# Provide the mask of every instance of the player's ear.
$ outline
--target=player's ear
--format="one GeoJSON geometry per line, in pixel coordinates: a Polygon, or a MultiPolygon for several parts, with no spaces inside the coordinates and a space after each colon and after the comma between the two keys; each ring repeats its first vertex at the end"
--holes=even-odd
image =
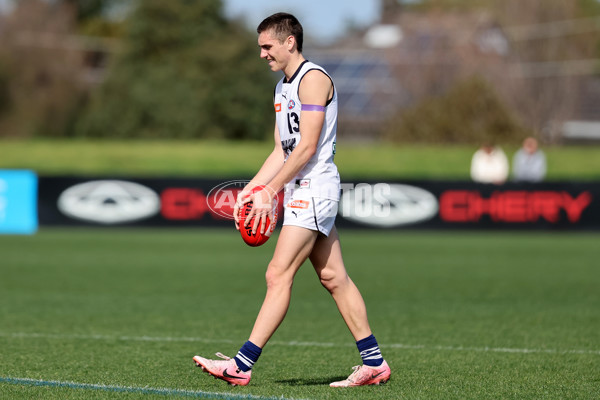
{"type": "Polygon", "coordinates": [[[288,51],[292,51],[296,43],[295,37],[292,35],[291,35],[287,37],[286,42],[285,42],[288,49],[288,51]]]}

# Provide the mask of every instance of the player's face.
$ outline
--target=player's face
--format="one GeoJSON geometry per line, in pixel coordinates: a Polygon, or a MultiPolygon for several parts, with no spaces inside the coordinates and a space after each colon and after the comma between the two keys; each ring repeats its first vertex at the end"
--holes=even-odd
{"type": "Polygon", "coordinates": [[[271,30],[265,31],[259,34],[258,40],[258,44],[260,48],[260,57],[267,60],[272,71],[279,71],[284,69],[287,64],[287,60],[289,55],[287,40],[282,44],[278,39],[271,35],[271,30]]]}

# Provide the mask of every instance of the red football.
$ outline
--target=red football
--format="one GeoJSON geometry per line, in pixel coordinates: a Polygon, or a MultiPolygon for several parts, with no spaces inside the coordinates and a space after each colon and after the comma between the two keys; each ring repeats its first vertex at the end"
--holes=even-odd
{"type": "MultiPolygon", "coordinates": [[[[267,217],[264,234],[260,234],[260,224],[255,234],[252,233],[252,229],[255,217],[254,216],[246,228],[244,224],[247,216],[250,212],[254,202],[245,203],[239,210],[239,228],[242,238],[247,245],[255,247],[264,244],[271,236],[276,226],[278,214],[277,200],[275,197],[273,204],[273,219],[272,221],[267,217]]],[[[253,192],[260,191],[263,187],[258,187],[253,190],[253,192]]]]}

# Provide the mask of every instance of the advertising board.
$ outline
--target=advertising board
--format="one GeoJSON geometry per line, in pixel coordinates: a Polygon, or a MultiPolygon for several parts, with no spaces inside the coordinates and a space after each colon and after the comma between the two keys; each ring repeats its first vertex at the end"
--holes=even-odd
{"type": "MultiPolygon", "coordinates": [[[[532,184],[508,183],[500,186],[479,184],[463,181],[383,181],[361,182],[342,182],[337,226],[348,228],[409,229],[533,229],[600,230],[600,182],[553,182],[532,184]]],[[[39,220],[41,225],[104,226],[232,226],[231,216],[237,195],[248,181],[240,180],[173,178],[121,178],[41,177],[39,185],[39,220]]]]}
{"type": "Polygon", "coordinates": [[[0,234],[30,234],[35,233],[38,227],[37,208],[37,175],[31,171],[25,170],[0,170],[0,234]]]}

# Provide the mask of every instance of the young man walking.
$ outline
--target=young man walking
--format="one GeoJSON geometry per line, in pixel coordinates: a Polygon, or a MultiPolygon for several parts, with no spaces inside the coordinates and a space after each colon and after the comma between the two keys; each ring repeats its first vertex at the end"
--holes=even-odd
{"type": "Polygon", "coordinates": [[[390,369],[383,357],[369,326],[366,309],[362,296],[346,272],[337,231],[334,225],[340,194],[340,179],[334,159],[337,122],[337,95],[332,80],[323,68],[305,59],[302,54],[303,34],[302,26],[294,16],[286,13],[277,13],[265,19],[257,28],[260,56],[267,61],[272,71],[282,71],[284,76],[275,89],[274,104],[276,115],[274,134],[275,146],[256,175],[241,193],[234,209],[236,226],[239,230],[238,210],[245,202],[253,201],[253,207],[246,221],[256,216],[252,229],[264,232],[266,217],[272,217],[273,203],[277,193],[284,189],[284,221],[273,256],[266,273],[267,293],[249,338],[233,359],[217,353],[224,360],[212,360],[199,356],[193,358],[197,365],[210,374],[233,385],[246,385],[250,382],[252,369],[263,349],[284,318],[289,306],[294,276],[304,261],[310,260],[323,286],[331,293],[342,316],[357,344],[363,362],[346,380],[330,383],[332,387],[362,386],[384,383],[390,378],[390,369]],[[264,186],[262,190],[252,193],[252,188],[264,186]]]}

